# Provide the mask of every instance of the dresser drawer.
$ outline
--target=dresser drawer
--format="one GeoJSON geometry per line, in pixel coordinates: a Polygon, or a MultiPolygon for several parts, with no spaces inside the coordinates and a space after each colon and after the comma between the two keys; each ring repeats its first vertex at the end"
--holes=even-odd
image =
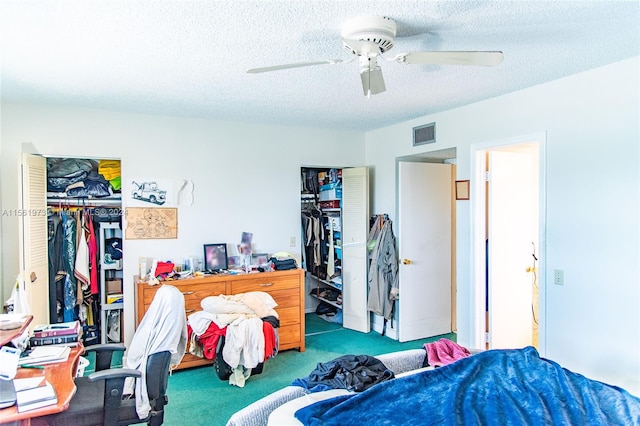
{"type": "Polygon", "coordinates": [[[207,283],[191,284],[177,287],[185,297],[185,306],[192,309],[201,310],[200,301],[206,297],[211,296],[215,296],[226,293],[226,282],[217,282],[215,283],[207,283]]]}
{"type": "Polygon", "coordinates": [[[281,327],[289,325],[294,325],[294,324],[299,326],[300,320],[300,306],[292,306],[283,308],[277,307],[275,309],[278,314],[280,325],[281,327]]]}
{"type": "Polygon", "coordinates": [[[289,349],[295,347],[299,347],[301,339],[301,327],[297,324],[295,325],[286,326],[282,326],[278,329],[279,337],[279,350],[289,349]]]}
{"type": "MultiPolygon", "coordinates": [[[[215,295],[224,294],[226,289],[226,282],[217,282],[215,283],[203,283],[183,285],[176,285],[176,286],[184,296],[185,302],[185,310],[188,315],[196,311],[202,310],[200,303],[202,299],[208,296],[215,295]]],[[[160,285],[155,286],[150,286],[144,289],[143,298],[144,308],[144,312],[147,311],[160,285]]]]}
{"type": "Polygon", "coordinates": [[[278,305],[276,309],[279,307],[300,306],[300,289],[287,289],[285,290],[279,290],[267,291],[278,305]]]}
{"type": "Polygon", "coordinates": [[[264,276],[259,276],[262,274],[256,274],[255,278],[240,279],[231,282],[231,294],[244,293],[254,291],[261,291],[270,293],[275,290],[300,288],[300,281],[298,275],[292,276],[287,276],[271,277],[266,272],[264,276]]]}
{"type": "Polygon", "coordinates": [[[211,365],[214,361],[208,359],[199,357],[189,353],[185,353],[184,357],[176,369],[190,368],[191,367],[206,365],[211,365]]]}

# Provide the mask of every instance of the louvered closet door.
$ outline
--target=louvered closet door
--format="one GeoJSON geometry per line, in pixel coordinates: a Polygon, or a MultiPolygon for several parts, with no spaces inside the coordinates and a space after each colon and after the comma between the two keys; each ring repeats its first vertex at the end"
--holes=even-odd
{"type": "Polygon", "coordinates": [[[29,154],[23,154],[21,168],[20,206],[19,228],[20,271],[26,283],[27,297],[33,319],[32,324],[45,324],[50,322],[49,303],[47,230],[46,197],[46,158],[29,154]]]}
{"type": "Polygon", "coordinates": [[[365,166],[360,168],[350,168],[342,170],[342,247],[343,299],[343,327],[366,333],[370,331],[369,316],[367,309],[367,293],[368,289],[366,240],[368,236],[369,206],[368,170],[365,166]]]}

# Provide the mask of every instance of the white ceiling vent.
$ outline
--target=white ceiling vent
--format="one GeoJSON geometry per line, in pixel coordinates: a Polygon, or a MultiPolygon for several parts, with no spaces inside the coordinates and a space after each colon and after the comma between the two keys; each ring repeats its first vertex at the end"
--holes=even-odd
{"type": "Polygon", "coordinates": [[[435,122],[413,128],[413,146],[418,146],[428,144],[435,143],[435,122]]]}

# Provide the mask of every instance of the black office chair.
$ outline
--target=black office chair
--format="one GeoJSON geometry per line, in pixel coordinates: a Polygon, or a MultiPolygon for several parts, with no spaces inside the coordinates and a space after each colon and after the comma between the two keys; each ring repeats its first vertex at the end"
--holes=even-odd
{"type": "Polygon", "coordinates": [[[77,378],[76,383],[77,390],[67,410],[57,414],[41,418],[44,424],[65,426],[72,425],[127,425],[139,423],[146,423],[153,426],[162,425],[164,420],[164,406],[169,402],[166,394],[171,354],[169,351],[153,354],[148,357],[146,372],[146,381],[151,409],[149,416],[145,419],[140,419],[136,411],[136,397],[123,398],[124,381],[128,377],[141,377],[141,373],[137,370],[124,368],[108,369],[94,372],[88,376],[77,378]]]}
{"type": "MultiPolygon", "coordinates": [[[[96,371],[88,376],[76,378],[75,382],[77,390],[67,410],[56,414],[39,418],[35,425],[43,424],[64,426],[73,425],[103,425],[110,426],[143,423],[154,426],[162,425],[164,420],[164,408],[168,401],[166,393],[172,357],[172,351],[176,354],[176,348],[184,353],[182,345],[184,338],[180,337],[180,341],[170,343],[172,350],[163,350],[146,354],[145,384],[150,406],[150,411],[146,418],[140,418],[137,411],[135,396],[124,396],[125,380],[129,377],[142,378],[141,370],[127,368],[110,368],[112,355],[116,351],[124,350],[124,346],[111,344],[87,346],[87,351],[96,352],[96,371]]],[[[132,347],[138,337],[140,342],[148,338],[149,323],[161,328],[168,321],[172,324],[181,324],[177,319],[183,320],[186,335],[186,322],[184,310],[184,296],[173,286],[162,286],[172,288],[158,292],[145,316],[140,324],[132,342],[132,347]],[[161,292],[165,297],[165,303],[156,300],[161,292]],[[138,336],[140,329],[144,331],[138,336]],[[177,299],[181,304],[174,303],[177,299]]]]}

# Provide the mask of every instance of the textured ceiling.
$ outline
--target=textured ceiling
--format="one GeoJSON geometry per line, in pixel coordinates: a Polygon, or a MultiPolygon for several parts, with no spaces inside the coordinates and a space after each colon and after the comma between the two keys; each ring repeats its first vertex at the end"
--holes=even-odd
{"type": "Polygon", "coordinates": [[[5,0],[0,3],[1,49],[1,94],[4,101],[29,102],[135,112],[197,117],[294,126],[370,130],[499,95],[634,56],[640,55],[640,3],[636,1],[285,1],[45,1],[5,0]],[[392,17],[399,26],[395,46],[387,55],[419,50],[503,50],[505,59],[497,67],[404,65],[380,60],[388,91],[367,99],[362,93],[357,63],[315,66],[261,74],[247,74],[246,69],[286,63],[351,57],[341,46],[340,32],[343,21],[360,15],[378,15],[392,17]]]}

